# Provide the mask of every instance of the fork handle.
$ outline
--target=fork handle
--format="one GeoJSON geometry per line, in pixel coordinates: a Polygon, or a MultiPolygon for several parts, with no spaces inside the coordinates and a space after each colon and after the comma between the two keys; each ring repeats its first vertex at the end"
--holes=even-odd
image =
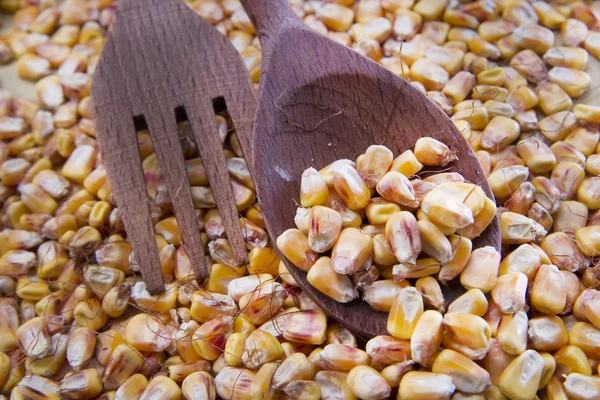
{"type": "Polygon", "coordinates": [[[287,0],[240,0],[243,6],[256,30],[261,43],[262,48],[268,47],[269,43],[284,20],[293,23],[298,23],[303,24],[299,17],[295,13],[289,4],[287,0]]]}

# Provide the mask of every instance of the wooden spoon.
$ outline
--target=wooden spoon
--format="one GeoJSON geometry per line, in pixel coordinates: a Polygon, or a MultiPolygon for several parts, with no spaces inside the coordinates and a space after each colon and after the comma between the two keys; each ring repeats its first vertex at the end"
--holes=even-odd
{"type": "MultiPolygon", "coordinates": [[[[453,170],[459,172],[469,181],[480,185],[489,197],[493,196],[477,158],[469,145],[451,121],[437,106],[404,80],[374,62],[310,29],[298,18],[285,0],[242,0],[243,5],[258,33],[263,53],[262,69],[253,136],[254,172],[255,183],[268,230],[274,239],[287,229],[295,227],[294,219],[299,193],[300,176],[306,168],[313,166],[319,169],[338,159],[354,159],[373,144],[384,144],[397,155],[413,147],[417,139],[423,136],[434,137],[456,150],[458,160],[449,165],[453,170]]],[[[350,329],[365,337],[387,333],[386,326],[388,314],[374,310],[365,302],[359,299],[347,304],[341,304],[322,294],[307,282],[306,273],[296,268],[282,256],[290,272],[305,292],[328,314],[350,329]]],[[[498,218],[491,225],[475,243],[477,247],[490,245],[500,250],[501,239],[498,218]]],[[[452,299],[461,293],[462,287],[458,284],[444,291],[445,299],[452,299]]]]}
{"type": "Polygon", "coordinates": [[[254,90],[242,60],[232,44],[209,23],[200,18],[180,0],[122,0],[117,11],[117,18],[112,26],[94,76],[92,91],[94,114],[97,136],[115,197],[144,280],[150,293],[161,293],[164,288],[138,145],[136,130],[142,126],[148,129],[173,206],[186,252],[192,264],[196,278],[201,279],[208,275],[210,263],[204,256],[198,221],[195,213],[178,133],[177,116],[188,119],[236,260],[241,265],[247,264],[247,253],[224,154],[216,123],[215,103],[225,102],[236,129],[241,146],[250,162],[250,135],[255,106],[254,90]]]}

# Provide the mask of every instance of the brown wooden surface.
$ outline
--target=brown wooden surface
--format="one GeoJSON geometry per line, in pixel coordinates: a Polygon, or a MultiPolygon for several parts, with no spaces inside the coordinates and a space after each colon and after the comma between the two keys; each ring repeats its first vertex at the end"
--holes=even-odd
{"type": "Polygon", "coordinates": [[[186,112],[235,256],[239,265],[247,263],[247,255],[222,146],[218,134],[212,99],[224,97],[242,146],[249,161],[251,124],[255,108],[254,91],[243,62],[230,42],[209,24],[194,13],[180,0],[122,0],[112,27],[94,77],[92,90],[95,125],[103,158],[128,235],[149,291],[156,294],[164,289],[133,119],[138,116],[144,116],[175,212],[186,250],[198,278],[206,278],[210,265],[204,254],[198,222],[195,215],[181,148],[179,142],[175,108],[183,106],[186,112]]]}
{"type": "MultiPolygon", "coordinates": [[[[285,0],[241,0],[259,33],[263,55],[262,70],[253,137],[255,184],[267,226],[274,238],[293,226],[301,174],[307,167],[314,166],[318,169],[338,159],[346,158],[355,159],[372,144],[385,144],[398,156],[404,150],[412,148],[419,137],[428,136],[435,137],[455,149],[459,159],[449,166],[462,173],[469,181],[480,184],[488,196],[492,194],[479,163],[472,150],[447,116],[423,95],[402,79],[370,60],[345,47],[326,38],[305,26],[295,15],[285,0]]],[[[323,310],[349,328],[365,337],[386,333],[387,313],[377,312],[360,299],[347,304],[337,303],[311,286],[306,279],[306,273],[294,267],[286,259],[286,264],[293,276],[307,293],[323,310]]],[[[477,246],[491,245],[500,250],[499,222],[496,218],[486,232],[475,241],[477,246]]],[[[445,297],[455,297],[458,289],[446,289],[445,297]]]]}

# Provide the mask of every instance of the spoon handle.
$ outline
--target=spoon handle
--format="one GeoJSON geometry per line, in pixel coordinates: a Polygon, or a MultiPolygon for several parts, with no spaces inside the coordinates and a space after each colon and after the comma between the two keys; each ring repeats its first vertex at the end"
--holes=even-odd
{"type": "Polygon", "coordinates": [[[302,24],[302,22],[292,9],[287,0],[240,0],[243,6],[257,32],[263,49],[269,46],[269,42],[274,38],[275,34],[285,19],[289,22],[302,24]]]}

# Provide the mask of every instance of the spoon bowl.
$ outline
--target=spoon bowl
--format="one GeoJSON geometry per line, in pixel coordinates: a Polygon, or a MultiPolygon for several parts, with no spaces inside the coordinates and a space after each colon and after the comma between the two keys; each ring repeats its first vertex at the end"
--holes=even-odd
{"type": "MultiPolygon", "coordinates": [[[[384,144],[396,155],[412,148],[419,137],[429,136],[441,141],[453,149],[459,158],[446,167],[459,172],[469,181],[480,185],[488,197],[494,199],[484,173],[471,147],[451,121],[434,103],[403,79],[370,60],[306,27],[283,0],[242,0],[243,4],[258,32],[263,50],[262,73],[253,136],[254,171],[261,171],[255,178],[255,184],[268,230],[274,239],[286,230],[295,227],[294,220],[299,197],[301,174],[308,167],[322,168],[338,159],[355,159],[372,144],[384,144]]],[[[289,271],[303,289],[323,311],[364,338],[387,333],[387,313],[376,311],[360,299],[341,304],[323,294],[308,283],[305,272],[295,267],[282,256],[289,271]]],[[[498,219],[496,217],[489,227],[474,243],[474,247],[492,246],[500,250],[501,238],[498,219]]],[[[460,284],[454,284],[444,290],[445,299],[453,299],[462,293],[460,284]]]]}

